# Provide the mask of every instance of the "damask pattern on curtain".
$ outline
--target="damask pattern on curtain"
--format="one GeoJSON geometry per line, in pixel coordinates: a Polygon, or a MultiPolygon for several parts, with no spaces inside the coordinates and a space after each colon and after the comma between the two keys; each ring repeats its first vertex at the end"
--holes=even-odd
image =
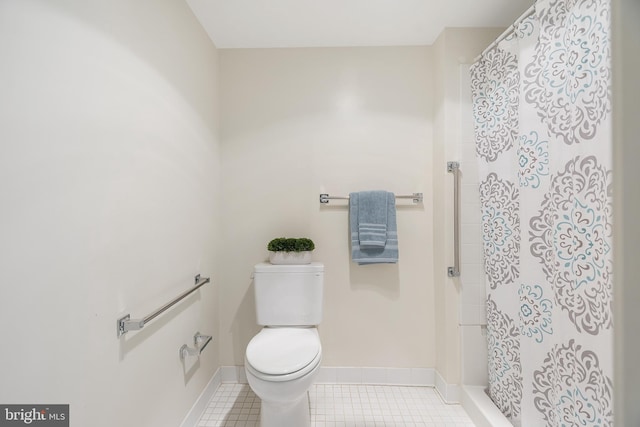
{"type": "Polygon", "coordinates": [[[512,34],[472,66],[472,86],[477,152],[479,162],[484,254],[487,277],[487,318],[489,357],[489,396],[515,426],[609,426],[613,425],[612,264],[610,8],[608,0],[538,0],[534,14],[520,23],[512,34]]]}

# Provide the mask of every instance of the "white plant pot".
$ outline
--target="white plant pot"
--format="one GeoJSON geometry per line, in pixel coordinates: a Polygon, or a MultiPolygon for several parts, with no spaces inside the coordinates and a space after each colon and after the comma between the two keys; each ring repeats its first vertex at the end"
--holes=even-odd
{"type": "Polygon", "coordinates": [[[311,263],[311,251],[293,252],[289,252],[279,251],[275,252],[271,251],[270,254],[270,263],[275,264],[294,264],[307,264],[311,263]]]}

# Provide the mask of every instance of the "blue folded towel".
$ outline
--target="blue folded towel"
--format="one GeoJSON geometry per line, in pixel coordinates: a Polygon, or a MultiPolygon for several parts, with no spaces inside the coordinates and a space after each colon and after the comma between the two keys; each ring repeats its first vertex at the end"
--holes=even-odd
{"type": "MultiPolygon", "coordinates": [[[[395,195],[390,192],[385,192],[383,200],[386,210],[386,223],[384,228],[386,229],[386,237],[384,246],[367,245],[363,246],[361,242],[359,222],[361,205],[361,201],[372,193],[370,192],[355,192],[350,194],[349,200],[351,241],[351,250],[352,260],[360,265],[380,263],[397,263],[399,254],[398,248],[395,201],[395,195]]],[[[371,242],[370,236],[374,236],[374,240],[380,237],[379,227],[372,233],[366,229],[371,227],[364,227],[365,237],[367,242],[371,242]]],[[[365,203],[364,214],[369,214],[370,207],[365,203]]],[[[378,219],[380,215],[378,212],[378,219]]]]}
{"type": "Polygon", "coordinates": [[[360,248],[384,248],[387,238],[387,191],[365,191],[358,193],[358,237],[360,248]]]}

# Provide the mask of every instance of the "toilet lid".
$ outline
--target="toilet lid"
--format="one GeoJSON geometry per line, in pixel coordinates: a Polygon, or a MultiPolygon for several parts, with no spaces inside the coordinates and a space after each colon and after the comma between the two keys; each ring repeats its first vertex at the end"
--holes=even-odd
{"type": "Polygon", "coordinates": [[[254,337],[247,346],[246,357],[249,364],[257,371],[270,375],[283,375],[298,371],[313,361],[320,351],[321,347],[319,338],[315,328],[265,328],[254,337]]]}

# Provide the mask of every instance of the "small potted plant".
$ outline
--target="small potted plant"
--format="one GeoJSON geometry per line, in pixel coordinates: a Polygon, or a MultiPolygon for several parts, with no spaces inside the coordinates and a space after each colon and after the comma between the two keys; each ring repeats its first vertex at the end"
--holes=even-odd
{"type": "Polygon", "coordinates": [[[288,238],[282,237],[280,238],[275,238],[268,243],[267,248],[270,252],[270,262],[273,264],[309,264],[311,261],[311,251],[313,251],[315,247],[314,242],[308,238],[288,238]]]}

